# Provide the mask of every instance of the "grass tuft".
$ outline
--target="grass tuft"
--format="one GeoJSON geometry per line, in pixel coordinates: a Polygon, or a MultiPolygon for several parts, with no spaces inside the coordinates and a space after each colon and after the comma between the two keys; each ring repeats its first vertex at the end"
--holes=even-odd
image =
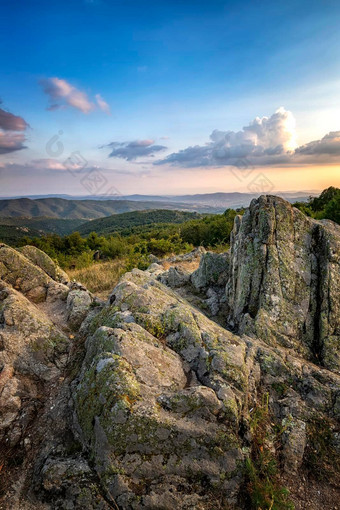
{"type": "Polygon", "coordinates": [[[69,270],[67,271],[70,278],[82,283],[85,287],[100,298],[106,299],[118,282],[120,278],[126,271],[126,265],[125,260],[118,259],[109,261],[93,263],[91,266],[79,269],[69,270]]]}

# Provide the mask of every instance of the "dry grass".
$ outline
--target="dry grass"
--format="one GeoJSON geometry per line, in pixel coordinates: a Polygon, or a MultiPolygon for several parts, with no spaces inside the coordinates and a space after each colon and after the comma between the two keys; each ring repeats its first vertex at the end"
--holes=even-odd
{"type": "Polygon", "coordinates": [[[106,299],[117,283],[122,274],[125,272],[125,261],[120,259],[91,264],[89,267],[80,269],[68,270],[67,272],[70,278],[75,280],[81,283],[94,294],[103,299],[106,299]]]}
{"type": "MultiPolygon", "coordinates": [[[[90,291],[97,296],[103,299],[107,298],[126,270],[128,261],[123,259],[115,259],[117,260],[104,261],[100,261],[92,264],[88,267],[79,269],[69,269],[67,272],[71,280],[75,280],[81,283],[90,291]]],[[[188,271],[192,272],[197,269],[199,263],[199,259],[192,261],[183,261],[175,263],[170,263],[165,260],[162,264],[165,270],[172,266],[175,266],[188,271]]]]}
{"type": "Polygon", "coordinates": [[[199,266],[200,258],[198,258],[192,261],[168,262],[170,261],[165,260],[160,264],[165,268],[163,269],[167,270],[172,266],[177,267],[186,271],[191,272],[195,271],[198,267],[199,266]]]}

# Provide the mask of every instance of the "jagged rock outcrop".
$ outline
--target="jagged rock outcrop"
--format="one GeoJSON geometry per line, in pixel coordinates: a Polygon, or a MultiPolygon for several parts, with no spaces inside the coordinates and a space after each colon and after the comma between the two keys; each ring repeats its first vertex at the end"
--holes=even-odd
{"type": "Polygon", "coordinates": [[[270,196],[263,196],[253,201],[243,217],[237,217],[231,237],[230,262],[230,275],[226,290],[229,313],[228,321],[240,332],[253,335],[272,345],[279,344],[292,349],[304,356],[321,364],[332,370],[339,371],[340,362],[340,302],[339,298],[340,280],[340,226],[328,220],[318,221],[310,219],[281,198],[270,196]]]}
{"type": "Polygon", "coordinates": [[[107,490],[120,508],[205,508],[224,508],[228,504],[235,508],[243,477],[243,462],[250,452],[245,432],[249,427],[249,411],[256,406],[258,395],[267,392],[277,425],[283,429],[282,462],[286,471],[295,472],[302,466],[306,446],[309,423],[317,413],[336,423],[339,418],[339,377],[321,369],[281,347],[271,347],[261,340],[237,336],[214,323],[192,307],[171,290],[156,280],[152,273],[134,270],[124,276],[111,296],[109,304],[87,323],[86,355],[79,380],[75,387],[75,418],[80,427],[80,437],[94,458],[95,467],[107,490]]]}
{"type": "MultiPolygon", "coordinates": [[[[0,446],[6,455],[17,458],[20,467],[6,466],[9,475],[0,507],[17,510],[45,509],[126,510],[219,510],[253,509],[254,484],[282,478],[291,491],[297,509],[335,508],[338,500],[340,437],[340,388],[339,363],[335,347],[339,333],[339,228],[331,222],[318,222],[307,218],[277,197],[263,197],[253,202],[243,218],[236,217],[230,253],[217,255],[203,252],[199,269],[193,275],[178,267],[166,270],[154,262],[147,271],[133,270],[123,276],[106,303],[96,300],[84,287],[73,282],[61,283],[49,260],[30,250],[19,252],[1,244],[0,255],[0,446]],[[215,300],[217,314],[226,309],[227,329],[213,321],[188,301],[190,289],[215,300]],[[321,482],[311,471],[325,474],[321,482]],[[276,464],[280,473],[272,475],[276,464]]],[[[282,493],[279,508],[286,508],[287,497],[282,493]]],[[[264,509],[274,504],[271,494],[264,509]]]]}
{"type": "Polygon", "coordinates": [[[191,275],[191,273],[175,266],[175,267],[171,266],[169,270],[160,274],[160,281],[166,284],[170,287],[174,289],[180,287],[182,287],[189,283],[191,275]]]}

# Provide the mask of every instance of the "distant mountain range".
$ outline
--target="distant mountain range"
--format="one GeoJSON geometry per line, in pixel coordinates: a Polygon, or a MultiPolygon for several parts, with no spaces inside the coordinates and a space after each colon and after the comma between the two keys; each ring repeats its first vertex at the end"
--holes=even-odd
{"type": "MultiPolygon", "coordinates": [[[[158,209],[173,209],[191,212],[208,213],[220,213],[229,208],[238,208],[248,206],[252,199],[258,197],[260,194],[248,193],[225,193],[221,193],[169,196],[137,195],[132,195],[124,197],[117,196],[107,197],[96,196],[78,197],[64,195],[62,199],[58,196],[12,198],[0,199],[0,217],[22,217],[29,218],[42,217],[70,219],[84,219],[88,220],[125,212],[158,209]]],[[[282,192],[274,193],[291,202],[308,200],[311,194],[315,195],[318,193],[300,192],[282,192]]]]}
{"type": "MultiPolygon", "coordinates": [[[[160,209],[176,209],[196,212],[197,208],[195,204],[187,204],[160,202],[123,200],[82,200],[54,198],[33,199],[25,198],[0,200],[0,217],[24,217],[28,218],[41,217],[72,219],[93,219],[131,211],[160,209]]],[[[216,208],[203,204],[200,207],[200,212],[212,213],[216,212],[216,208]]],[[[217,208],[222,212],[223,208],[217,208]]]]}

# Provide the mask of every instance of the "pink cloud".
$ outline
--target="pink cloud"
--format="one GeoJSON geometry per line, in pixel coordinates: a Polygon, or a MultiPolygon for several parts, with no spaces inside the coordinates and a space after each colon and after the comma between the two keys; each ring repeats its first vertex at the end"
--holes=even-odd
{"type": "Polygon", "coordinates": [[[6,132],[0,131],[0,154],[5,154],[9,153],[26,148],[24,145],[25,139],[25,135],[21,133],[6,132]]]}
{"type": "Polygon", "coordinates": [[[96,94],[96,96],[95,97],[98,105],[101,110],[109,115],[110,115],[110,107],[106,101],[102,98],[100,94],[96,94]]]}
{"type": "Polygon", "coordinates": [[[37,170],[51,170],[60,171],[79,170],[83,168],[83,164],[78,164],[74,162],[68,161],[67,164],[65,162],[63,163],[55,159],[47,158],[32,160],[30,164],[37,170]]]}
{"type": "MultiPolygon", "coordinates": [[[[96,109],[95,103],[91,101],[86,93],[78,89],[63,79],[53,77],[41,81],[44,92],[49,96],[51,103],[48,109],[50,110],[63,109],[67,107],[72,107],[80,111],[85,114],[87,114],[96,109]]],[[[109,114],[109,106],[99,94],[95,96],[98,107],[103,111],[109,114]]]]}
{"type": "Polygon", "coordinates": [[[0,108],[0,128],[5,131],[24,131],[28,126],[28,125],[25,120],[21,117],[13,114],[0,108]]]}

